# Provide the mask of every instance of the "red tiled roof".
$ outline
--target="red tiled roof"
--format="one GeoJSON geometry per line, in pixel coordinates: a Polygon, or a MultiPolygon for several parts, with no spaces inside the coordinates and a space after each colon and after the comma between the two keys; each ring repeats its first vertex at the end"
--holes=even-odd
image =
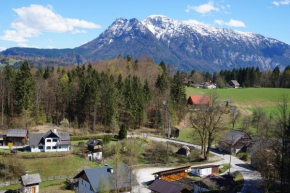
{"type": "Polygon", "coordinates": [[[202,104],[205,105],[210,104],[210,100],[211,101],[209,97],[210,96],[206,96],[194,95],[195,96],[190,96],[190,98],[191,100],[194,105],[198,105],[202,104]]]}

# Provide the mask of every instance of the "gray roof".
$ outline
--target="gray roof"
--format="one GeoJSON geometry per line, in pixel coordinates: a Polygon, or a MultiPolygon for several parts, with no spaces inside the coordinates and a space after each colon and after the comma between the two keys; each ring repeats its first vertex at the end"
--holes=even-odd
{"type": "Polygon", "coordinates": [[[25,185],[37,184],[41,182],[42,182],[42,181],[39,174],[37,173],[35,174],[29,174],[21,176],[21,180],[23,184],[23,185],[27,186],[25,185]]]}
{"type": "Polygon", "coordinates": [[[9,137],[25,137],[27,134],[27,130],[25,129],[8,129],[7,134],[6,136],[9,137]]]}
{"type": "Polygon", "coordinates": [[[45,133],[30,133],[28,139],[29,137],[29,145],[32,146],[36,146],[40,143],[41,139],[45,139],[47,137],[51,134],[55,134],[58,138],[59,136],[60,141],[60,145],[65,145],[69,144],[70,140],[69,134],[68,132],[58,133],[57,134],[50,130],[51,131],[49,131],[45,133]]]}
{"type": "Polygon", "coordinates": [[[97,139],[89,139],[89,141],[85,144],[94,146],[96,145],[101,144],[103,143],[99,140],[97,139]]]}
{"type": "Polygon", "coordinates": [[[175,184],[162,180],[156,180],[147,188],[155,192],[162,193],[180,193],[182,190],[186,189],[185,188],[179,185],[175,184]]]}
{"type": "Polygon", "coordinates": [[[221,141],[222,141],[226,142],[230,144],[234,144],[239,140],[244,137],[247,138],[251,138],[246,132],[235,130],[232,129],[230,130],[225,134],[223,136],[221,139],[221,141]]]}
{"type": "Polygon", "coordinates": [[[231,80],[231,81],[235,86],[239,86],[240,84],[235,80],[231,80]]]}
{"type": "Polygon", "coordinates": [[[126,164],[122,164],[119,168],[118,176],[116,176],[115,166],[113,169],[113,173],[110,173],[108,169],[112,168],[111,166],[105,166],[100,168],[86,169],[82,171],[74,177],[74,179],[78,178],[84,173],[85,173],[89,181],[89,182],[96,193],[101,178],[102,178],[103,175],[110,187],[110,190],[115,190],[116,188],[115,184],[116,178],[118,181],[118,188],[124,188],[138,185],[136,178],[130,169],[126,164]]]}

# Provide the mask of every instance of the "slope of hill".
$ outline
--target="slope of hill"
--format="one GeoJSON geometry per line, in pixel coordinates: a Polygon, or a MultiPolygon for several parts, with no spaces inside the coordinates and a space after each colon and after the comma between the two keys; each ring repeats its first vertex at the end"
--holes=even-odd
{"type": "Polygon", "coordinates": [[[209,26],[192,20],[188,21],[180,21],[158,15],[154,15],[148,17],[141,22],[136,19],[129,19],[119,18],[114,22],[97,38],[79,47],[72,49],[46,49],[24,48],[10,48],[1,53],[7,55],[27,57],[54,58],[68,63],[78,64],[99,59],[109,59],[117,57],[120,54],[124,56],[129,55],[137,58],[143,55],[151,57],[158,63],[163,60],[167,63],[173,64],[182,70],[189,70],[193,69],[209,71],[214,71],[223,69],[244,67],[251,66],[258,66],[262,69],[271,69],[278,65],[282,68],[290,64],[290,46],[280,41],[257,34],[209,26]]]}

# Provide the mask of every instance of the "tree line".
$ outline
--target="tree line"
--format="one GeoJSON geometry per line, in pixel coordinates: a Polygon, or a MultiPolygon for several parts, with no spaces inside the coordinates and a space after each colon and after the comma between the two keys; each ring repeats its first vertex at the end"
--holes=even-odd
{"type": "Polygon", "coordinates": [[[210,82],[216,83],[219,88],[227,87],[229,80],[237,80],[241,87],[260,87],[283,88],[290,88],[290,66],[288,66],[283,70],[280,69],[278,65],[272,70],[268,70],[262,71],[257,67],[250,67],[228,70],[222,70],[218,72],[211,74],[208,72],[200,72],[193,70],[189,73],[182,73],[183,78],[189,77],[193,84],[199,84],[203,82],[210,82]]]}
{"type": "Polygon", "coordinates": [[[113,60],[98,62],[91,64],[73,67],[49,67],[34,69],[26,60],[16,71],[8,63],[4,69],[0,71],[1,117],[1,124],[9,128],[14,127],[26,127],[47,123],[60,124],[67,121],[69,125],[76,128],[88,128],[95,132],[99,127],[104,131],[116,132],[120,125],[124,124],[127,128],[136,129],[146,124],[161,130],[166,126],[166,121],[164,101],[170,104],[170,112],[173,121],[172,124],[176,124],[183,118],[186,101],[186,97],[185,90],[180,72],[169,74],[167,67],[163,62],[159,65],[155,65],[151,59],[143,58],[139,60],[135,60],[131,57],[123,58],[119,57],[113,60]]]}

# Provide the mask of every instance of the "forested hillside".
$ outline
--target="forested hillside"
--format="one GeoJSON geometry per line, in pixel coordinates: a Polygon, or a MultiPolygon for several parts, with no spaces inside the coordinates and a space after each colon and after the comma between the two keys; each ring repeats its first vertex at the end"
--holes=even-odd
{"type": "Polygon", "coordinates": [[[161,128],[165,122],[165,109],[164,104],[170,107],[169,109],[172,115],[172,121],[173,125],[178,123],[182,118],[185,106],[186,98],[185,91],[180,73],[170,74],[170,69],[166,69],[165,64],[157,65],[150,59],[144,57],[137,60],[130,57],[123,58],[119,57],[113,60],[95,62],[91,64],[74,67],[49,67],[36,69],[31,67],[27,61],[22,64],[19,70],[13,69],[10,65],[6,65],[5,69],[0,71],[0,91],[1,99],[0,103],[1,111],[1,124],[10,128],[14,127],[18,128],[21,127],[26,128],[33,125],[43,124],[47,122],[58,124],[68,124],[73,127],[77,128],[86,128],[92,131],[109,131],[114,132],[122,124],[132,129],[138,128],[146,124],[156,128],[161,128]]]}

